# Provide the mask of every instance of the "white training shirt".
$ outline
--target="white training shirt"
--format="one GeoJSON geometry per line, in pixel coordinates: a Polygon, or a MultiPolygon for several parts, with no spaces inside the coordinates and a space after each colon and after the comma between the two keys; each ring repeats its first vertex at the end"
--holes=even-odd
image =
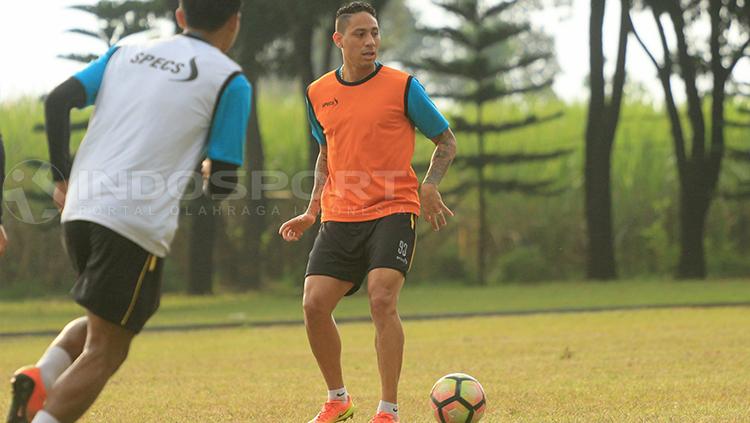
{"type": "Polygon", "coordinates": [[[200,178],[196,170],[203,157],[238,165],[242,165],[245,136],[250,109],[251,87],[238,65],[214,46],[192,35],[179,35],[150,43],[116,46],[75,76],[86,89],[87,105],[94,104],[95,108],[87,133],[77,153],[73,164],[62,222],[81,220],[100,224],[124,236],[156,256],[163,257],[168,254],[178,223],[180,201],[191,178],[200,178]]]}

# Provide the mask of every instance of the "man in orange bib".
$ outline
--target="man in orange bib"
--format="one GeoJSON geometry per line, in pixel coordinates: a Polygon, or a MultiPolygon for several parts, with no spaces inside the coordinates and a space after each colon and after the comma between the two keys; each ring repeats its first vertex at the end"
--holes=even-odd
{"type": "Polygon", "coordinates": [[[326,74],[309,86],[307,92],[308,115],[314,135],[320,146],[312,197],[307,211],[283,224],[278,232],[286,241],[297,241],[314,222],[322,210],[322,225],[309,258],[306,274],[303,304],[308,339],[328,387],[328,400],[311,423],[327,423],[345,421],[354,415],[354,405],[344,385],[341,366],[341,341],[331,313],[341,299],[356,292],[366,276],[372,318],[376,329],[376,346],[381,382],[381,401],[371,423],[398,422],[397,388],[402,364],[404,336],[397,308],[398,297],[413,258],[416,238],[416,220],[420,213],[420,196],[423,216],[436,231],[446,225],[446,217],[454,215],[443,202],[437,187],[455,156],[456,142],[448,123],[429,98],[420,83],[408,74],[381,64],[377,60],[380,37],[376,11],[367,2],[354,2],[338,10],[333,41],[342,52],[344,66],[326,74]],[[415,146],[415,127],[437,145],[430,167],[421,189],[411,163],[415,146]]]}

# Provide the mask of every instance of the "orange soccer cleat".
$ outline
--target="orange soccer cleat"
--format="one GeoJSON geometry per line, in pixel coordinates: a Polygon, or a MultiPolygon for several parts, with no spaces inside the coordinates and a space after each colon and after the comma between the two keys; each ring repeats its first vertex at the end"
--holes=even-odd
{"type": "Polygon", "coordinates": [[[43,408],[46,397],[46,391],[41,376],[40,369],[32,366],[27,366],[17,370],[14,375],[10,380],[12,389],[12,401],[10,410],[7,419],[7,423],[27,423],[31,421],[37,413],[43,408]]]}
{"type": "Polygon", "coordinates": [[[378,412],[370,421],[370,423],[392,423],[399,422],[392,414],[384,412],[378,412]]]}
{"type": "Polygon", "coordinates": [[[315,418],[307,423],[331,423],[342,422],[353,417],[355,410],[351,396],[349,396],[346,402],[338,401],[327,401],[315,418]]]}

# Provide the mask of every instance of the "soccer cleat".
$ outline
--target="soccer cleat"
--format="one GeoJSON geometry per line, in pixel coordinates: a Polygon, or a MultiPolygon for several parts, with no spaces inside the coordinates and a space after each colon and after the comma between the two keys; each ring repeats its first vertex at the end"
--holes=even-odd
{"type": "Polygon", "coordinates": [[[399,422],[392,414],[384,412],[379,412],[371,419],[369,423],[392,423],[399,422]]]}
{"type": "Polygon", "coordinates": [[[307,423],[332,423],[341,422],[353,418],[354,412],[355,410],[351,396],[349,396],[347,402],[337,401],[327,401],[323,406],[321,410],[314,419],[307,423]]]}
{"type": "Polygon", "coordinates": [[[46,391],[41,377],[40,368],[29,366],[18,369],[10,380],[12,389],[12,401],[10,410],[7,419],[7,423],[29,423],[34,417],[43,407],[46,397],[46,391]]]}

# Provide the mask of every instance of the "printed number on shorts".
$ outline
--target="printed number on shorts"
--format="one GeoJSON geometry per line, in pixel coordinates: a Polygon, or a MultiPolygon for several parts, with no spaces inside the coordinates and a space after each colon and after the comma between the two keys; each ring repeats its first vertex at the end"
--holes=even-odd
{"type": "Polygon", "coordinates": [[[401,256],[406,257],[408,252],[408,243],[404,242],[405,241],[400,241],[398,252],[401,256]]]}

